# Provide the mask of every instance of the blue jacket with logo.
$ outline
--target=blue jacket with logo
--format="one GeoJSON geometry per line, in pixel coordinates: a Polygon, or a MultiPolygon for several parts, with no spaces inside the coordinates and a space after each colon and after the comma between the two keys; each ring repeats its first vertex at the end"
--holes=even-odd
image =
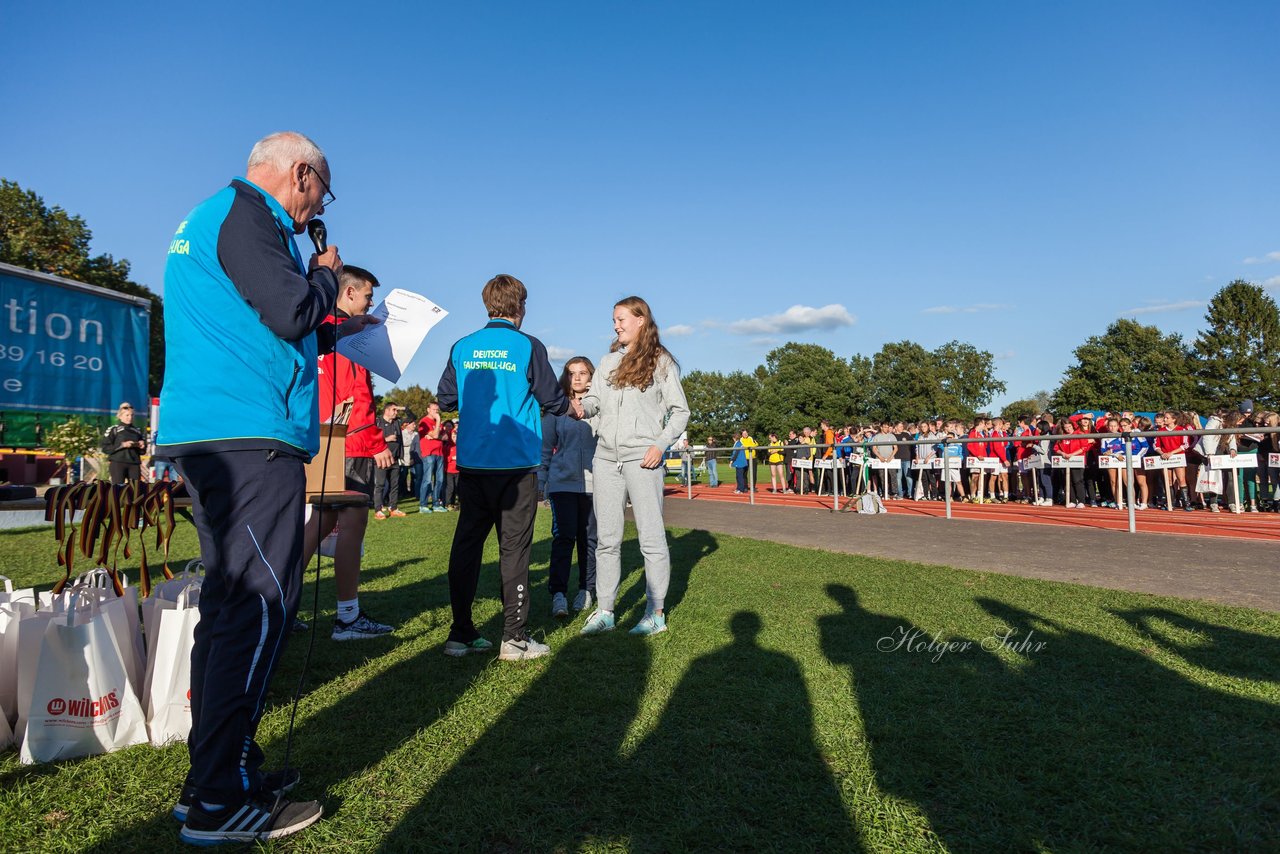
{"type": "Polygon", "coordinates": [[[165,271],[164,313],[167,360],[160,405],[158,452],[171,457],[231,450],[273,450],[309,459],[319,448],[316,394],[318,345],[316,331],[334,308],[338,280],[328,268],[320,267],[309,273],[293,239],[295,222],[275,198],[251,182],[239,178],[195,208],[180,225],[170,245],[165,271]]]}
{"type": "Polygon", "coordinates": [[[483,328],[455,342],[436,391],[441,410],[458,410],[457,459],[460,471],[501,474],[533,470],[540,466],[542,445],[541,414],[560,415],[569,410],[569,403],[550,365],[545,347],[539,340],[518,330],[509,320],[493,319],[483,328]]]}

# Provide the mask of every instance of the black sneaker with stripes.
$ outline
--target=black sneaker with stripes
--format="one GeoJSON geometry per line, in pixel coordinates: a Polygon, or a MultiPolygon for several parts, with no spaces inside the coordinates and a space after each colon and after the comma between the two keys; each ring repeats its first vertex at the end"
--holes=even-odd
{"type": "MultiPolygon", "coordinates": [[[[272,800],[293,790],[300,781],[300,773],[297,768],[288,767],[277,771],[263,772],[259,770],[257,790],[260,798],[272,800]]],[[[190,808],[196,799],[195,789],[185,785],[172,812],[173,817],[180,822],[185,821],[190,808]]]]}
{"type": "Polygon", "coordinates": [[[224,807],[218,810],[206,810],[199,802],[192,804],[180,833],[182,842],[200,846],[208,846],[231,842],[248,842],[281,838],[300,831],[313,824],[322,816],[322,808],[317,801],[294,802],[285,800],[278,801],[254,798],[241,804],[224,807]]]}

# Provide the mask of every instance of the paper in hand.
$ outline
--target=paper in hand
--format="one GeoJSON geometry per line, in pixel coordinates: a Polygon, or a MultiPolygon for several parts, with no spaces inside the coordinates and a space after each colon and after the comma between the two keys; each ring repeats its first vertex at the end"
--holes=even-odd
{"type": "Polygon", "coordinates": [[[449,313],[424,296],[398,288],[391,291],[384,300],[370,313],[382,322],[369,326],[358,333],[340,339],[337,344],[338,353],[383,378],[396,383],[430,330],[449,313]]]}

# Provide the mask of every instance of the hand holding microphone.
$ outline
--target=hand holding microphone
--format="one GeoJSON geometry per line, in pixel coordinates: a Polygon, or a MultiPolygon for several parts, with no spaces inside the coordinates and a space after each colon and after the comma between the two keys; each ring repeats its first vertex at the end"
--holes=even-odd
{"type": "Polygon", "coordinates": [[[327,230],[323,221],[318,218],[314,218],[307,223],[307,231],[315,247],[315,252],[309,261],[309,269],[313,270],[320,266],[328,267],[336,276],[340,274],[343,266],[336,246],[327,246],[327,230]]]}

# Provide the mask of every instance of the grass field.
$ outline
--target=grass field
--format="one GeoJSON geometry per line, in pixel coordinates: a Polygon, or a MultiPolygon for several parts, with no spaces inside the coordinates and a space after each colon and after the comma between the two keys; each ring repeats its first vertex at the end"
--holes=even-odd
{"type": "MultiPolygon", "coordinates": [[[[1280,620],[1274,615],[1207,604],[792,548],[694,531],[672,530],[673,581],[668,601],[670,633],[645,640],[625,634],[644,609],[640,556],[628,541],[618,633],[581,639],[581,615],[566,626],[548,617],[549,513],[541,510],[535,534],[532,629],[552,645],[554,656],[521,664],[441,655],[449,620],[446,563],[455,515],[433,514],[370,524],[361,603],[373,616],[400,627],[390,638],[341,644],[328,640],[335,598],[327,567],[320,585],[320,625],[296,728],[293,757],[304,775],[298,794],[323,800],[326,819],[277,847],[300,851],[855,850],[882,851],[1276,850],[1280,834],[1280,620]]],[[[186,769],[183,745],[159,750],[143,747],[55,766],[21,767],[15,751],[0,752],[0,851],[155,851],[176,848],[177,824],[167,815],[186,769]]],[[[0,533],[2,572],[23,584],[49,585],[55,576],[51,533],[0,533]]],[[[291,696],[306,652],[307,636],[294,635],[259,734],[272,766],[283,757],[291,696]]],[[[476,623],[498,640],[496,549],[490,541],[476,623]]],[[[195,555],[193,529],[184,524],[173,542],[176,559],[195,555]]]]}

